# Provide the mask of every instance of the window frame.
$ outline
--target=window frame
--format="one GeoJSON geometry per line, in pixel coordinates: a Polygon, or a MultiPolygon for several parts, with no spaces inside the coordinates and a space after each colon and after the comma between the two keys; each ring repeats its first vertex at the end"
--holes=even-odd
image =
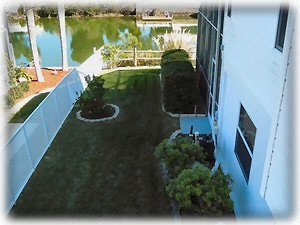
{"type": "Polygon", "coordinates": [[[289,7],[287,6],[280,6],[279,12],[278,15],[278,21],[276,33],[275,46],[275,48],[281,52],[283,52],[283,48],[284,48],[286,32],[288,17],[289,11],[289,7]],[[279,44],[281,31],[282,31],[282,26],[285,25],[284,34],[282,46],[279,44]],[[283,15],[286,11],[286,17],[285,24],[283,24],[283,15]]]}
{"type": "Polygon", "coordinates": [[[240,167],[246,182],[248,184],[250,176],[251,171],[252,161],[254,153],[255,144],[256,140],[257,128],[253,122],[253,121],[246,110],[244,106],[240,103],[239,113],[239,117],[237,125],[235,143],[234,152],[238,161],[240,167]],[[253,149],[250,148],[239,126],[240,122],[241,111],[242,107],[243,107],[249,118],[255,127],[255,136],[254,140],[253,149]],[[238,155],[237,137],[238,135],[241,137],[242,143],[247,151],[251,159],[249,172],[248,176],[241,161],[238,155]]]}

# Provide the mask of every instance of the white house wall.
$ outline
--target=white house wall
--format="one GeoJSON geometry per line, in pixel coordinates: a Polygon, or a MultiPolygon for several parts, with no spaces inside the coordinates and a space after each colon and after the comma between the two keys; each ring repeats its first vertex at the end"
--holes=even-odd
{"type": "MultiPolygon", "coordinates": [[[[276,139],[274,143],[273,156],[271,160],[271,164],[269,174],[269,178],[266,191],[265,198],[275,217],[287,216],[292,213],[292,200],[294,196],[292,178],[295,174],[292,173],[293,169],[293,158],[294,160],[293,143],[294,140],[293,135],[293,103],[294,105],[293,96],[293,90],[295,90],[294,84],[295,76],[293,68],[295,56],[294,58],[295,45],[294,47],[292,44],[290,57],[287,57],[284,63],[289,64],[287,68],[286,81],[282,102],[281,111],[279,115],[278,126],[278,131],[276,135],[276,139]]],[[[294,36],[293,38],[294,20],[295,16],[293,15],[294,11],[290,10],[289,19],[287,29],[287,38],[286,36],[287,44],[284,49],[287,55],[291,46],[287,43],[293,43],[294,36]]],[[[265,169],[267,172],[267,164],[265,169]]]]}
{"type": "MultiPolygon", "coordinates": [[[[224,46],[223,61],[223,66],[221,78],[220,101],[220,112],[219,123],[220,129],[219,144],[217,147],[217,155],[221,163],[223,170],[230,173],[235,181],[233,188],[232,197],[235,202],[234,208],[237,216],[269,216],[280,210],[279,204],[279,200],[284,200],[285,196],[280,193],[286,191],[284,186],[276,191],[277,186],[284,182],[284,177],[288,171],[282,168],[286,166],[287,159],[286,154],[281,148],[285,146],[287,133],[281,131],[283,136],[276,146],[281,151],[277,151],[273,158],[275,165],[272,166],[272,177],[269,181],[269,187],[266,199],[263,198],[262,191],[265,186],[267,166],[269,163],[274,137],[282,90],[287,58],[287,51],[282,53],[275,48],[275,44],[279,10],[279,6],[268,9],[259,9],[235,8],[233,4],[231,17],[225,15],[224,26],[224,37],[223,42],[224,46]],[[236,134],[239,118],[240,104],[242,104],[257,128],[251,168],[248,185],[246,182],[237,159],[234,152],[236,134]],[[275,200],[277,194],[281,197],[275,200]]],[[[282,118],[283,122],[289,113],[287,108],[282,118]]],[[[285,128],[280,126],[280,130],[285,128]]],[[[285,42],[285,46],[289,44],[285,42]]]]}

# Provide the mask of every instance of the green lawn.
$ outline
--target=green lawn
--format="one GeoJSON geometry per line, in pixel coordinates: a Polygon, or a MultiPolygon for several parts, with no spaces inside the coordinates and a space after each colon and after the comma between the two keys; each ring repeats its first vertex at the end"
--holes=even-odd
{"type": "Polygon", "coordinates": [[[10,213],[15,216],[72,216],[76,215],[83,216],[171,216],[171,208],[169,199],[164,189],[164,185],[161,177],[158,160],[154,156],[154,147],[164,139],[169,137],[173,131],[179,128],[178,119],[171,118],[161,111],[161,94],[158,74],[160,70],[139,70],[135,71],[119,71],[103,75],[105,79],[105,87],[109,88],[106,94],[108,103],[117,104],[120,108],[120,113],[118,117],[111,121],[100,123],[85,123],[76,119],[75,114],[78,109],[73,109],[20,196],[16,204],[10,213]]]}
{"type": "Polygon", "coordinates": [[[42,93],[33,98],[27,103],[16,113],[13,116],[9,121],[9,123],[23,123],[38,106],[45,98],[49,93],[50,92],[45,92],[47,93],[42,93]]]}

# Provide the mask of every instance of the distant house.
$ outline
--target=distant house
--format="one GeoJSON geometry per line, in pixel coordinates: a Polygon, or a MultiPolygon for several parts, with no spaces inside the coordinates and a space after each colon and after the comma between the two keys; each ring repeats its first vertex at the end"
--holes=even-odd
{"type": "Polygon", "coordinates": [[[142,20],[147,21],[171,21],[173,19],[173,15],[172,12],[164,11],[160,10],[156,8],[154,8],[154,9],[146,11],[145,10],[142,14],[142,20]]]}
{"type": "Polygon", "coordinates": [[[231,196],[234,202],[234,210],[237,217],[270,217],[277,218],[291,215],[293,194],[292,189],[293,174],[292,127],[292,100],[294,45],[294,34],[295,13],[293,9],[277,4],[270,8],[250,8],[236,7],[230,4],[214,6],[201,5],[198,14],[197,70],[201,79],[200,83],[203,97],[205,96],[207,113],[213,132],[213,136],[216,146],[215,154],[224,172],[231,174],[234,181],[233,189],[231,196]]]}

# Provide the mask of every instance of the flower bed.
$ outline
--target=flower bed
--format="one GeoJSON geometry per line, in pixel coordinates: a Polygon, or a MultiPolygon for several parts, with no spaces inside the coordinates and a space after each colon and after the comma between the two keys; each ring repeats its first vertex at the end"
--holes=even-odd
{"type": "Polygon", "coordinates": [[[77,100],[76,105],[80,107],[80,110],[76,113],[76,117],[80,120],[86,122],[100,122],[110,120],[116,118],[120,111],[118,106],[111,104],[106,104],[104,96],[106,89],[103,87],[104,83],[104,79],[101,77],[93,77],[92,80],[90,76],[86,76],[85,78],[88,84],[87,88],[86,88],[85,92],[81,93],[80,97],[77,100]]]}
{"type": "Polygon", "coordinates": [[[106,104],[106,106],[109,106],[113,111],[114,109],[113,113],[114,111],[113,115],[107,117],[95,118],[86,118],[82,117],[81,112],[83,111],[79,110],[76,114],[77,119],[78,119],[84,122],[102,122],[106,121],[111,120],[117,117],[120,111],[119,107],[117,105],[111,104],[106,104]]]}
{"type": "Polygon", "coordinates": [[[166,191],[180,213],[181,216],[233,216],[233,203],[229,195],[231,191],[230,186],[233,182],[229,175],[225,175],[219,167],[216,171],[212,172],[208,157],[204,148],[199,145],[193,143],[190,138],[182,137],[178,137],[172,140],[165,140],[155,148],[155,156],[161,161],[161,169],[164,181],[166,185],[166,191]]]}

